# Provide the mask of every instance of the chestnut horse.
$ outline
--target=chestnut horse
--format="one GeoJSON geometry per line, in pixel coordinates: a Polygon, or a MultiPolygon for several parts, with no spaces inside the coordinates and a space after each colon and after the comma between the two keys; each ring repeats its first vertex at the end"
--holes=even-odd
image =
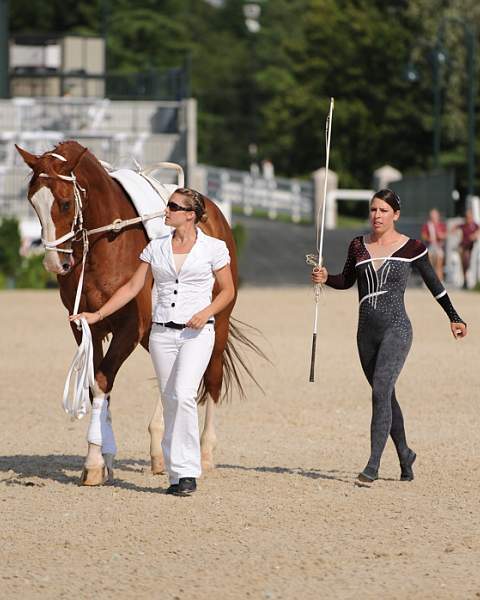
{"type": "MultiPolygon", "coordinates": [[[[36,156],[17,146],[17,150],[33,172],[28,189],[28,198],[36,211],[42,227],[42,238],[46,248],[44,265],[47,270],[56,273],[62,302],[71,314],[80,276],[83,251],[82,232],[110,224],[116,219],[127,220],[137,216],[134,206],[120,185],[111,177],[92,153],[75,141],[58,144],[52,151],[36,156]],[[76,235],[63,243],[58,244],[59,239],[75,229],[76,235]],[[81,194],[81,219],[78,214],[78,200],[75,195],[81,194]]],[[[211,200],[206,199],[208,222],[199,225],[206,234],[225,240],[231,257],[231,268],[235,286],[235,299],[216,317],[214,349],[199,392],[199,403],[206,402],[205,424],[201,438],[202,465],[205,470],[213,467],[213,453],[216,442],[214,423],[214,404],[219,401],[223,383],[227,392],[233,380],[242,391],[238,367],[242,366],[251,375],[232,344],[232,338],[252,348],[257,349],[231,321],[231,313],[236,299],[237,285],[237,262],[235,246],[231,230],[219,208],[211,200]]],[[[91,327],[95,381],[95,389],[90,390],[93,398],[110,394],[118,370],[139,343],[147,350],[151,325],[152,303],[152,280],[151,275],[137,297],[120,310],[91,327]],[[112,337],[107,352],[103,352],[102,341],[110,333],[112,337]]],[[[97,311],[118,288],[128,281],[139,265],[139,255],[149,241],[141,223],[127,227],[119,232],[115,231],[96,233],[90,236],[79,311],[97,311]]],[[[151,439],[150,452],[153,473],[163,472],[161,441],[163,433],[162,405],[158,399],[149,427],[151,439]]],[[[86,485],[97,485],[105,480],[88,476],[88,455],[83,480],[86,485]]],[[[104,451],[104,456],[111,479],[113,456],[104,451]]],[[[72,328],[77,344],[81,342],[81,332],[72,324],[72,328]]]]}

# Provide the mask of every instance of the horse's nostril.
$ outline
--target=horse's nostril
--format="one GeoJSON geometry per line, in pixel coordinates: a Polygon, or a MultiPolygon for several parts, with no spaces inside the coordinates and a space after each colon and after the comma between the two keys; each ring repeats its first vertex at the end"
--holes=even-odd
{"type": "Polygon", "coordinates": [[[70,270],[69,269],[70,267],[69,263],[63,263],[62,268],[63,266],[64,271],[70,270]]]}

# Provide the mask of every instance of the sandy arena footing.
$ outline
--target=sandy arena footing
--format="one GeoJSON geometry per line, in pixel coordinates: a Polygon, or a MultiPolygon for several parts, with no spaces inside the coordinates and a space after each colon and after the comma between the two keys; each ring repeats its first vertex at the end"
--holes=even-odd
{"type": "Polygon", "coordinates": [[[60,402],[66,375],[75,347],[57,292],[1,292],[0,390],[0,473],[1,527],[0,594],[1,598],[152,599],[170,600],[289,599],[459,599],[480,597],[479,410],[480,294],[459,292],[450,294],[458,311],[469,324],[469,336],[463,341],[453,340],[445,314],[426,290],[408,290],[406,303],[414,328],[413,347],[396,389],[404,412],[409,443],[418,455],[413,483],[401,482],[393,444],[387,444],[379,480],[369,489],[354,487],[355,476],[365,464],[369,448],[370,394],[359,365],[355,343],[357,307],[356,293],[327,291],[320,305],[316,384],[308,383],[313,305],[311,287],[291,289],[242,289],[235,316],[259,328],[266,338],[258,340],[272,359],[271,366],[251,356],[251,364],[266,394],[247,382],[247,401],[236,399],[218,410],[217,469],[199,481],[199,490],[191,499],[165,496],[166,477],[150,475],[147,426],[158,393],[148,353],[139,348],[121,370],[112,395],[113,419],[119,450],[113,487],[82,488],[77,485],[85,452],[86,421],[72,422],[63,414],[60,402]]]}

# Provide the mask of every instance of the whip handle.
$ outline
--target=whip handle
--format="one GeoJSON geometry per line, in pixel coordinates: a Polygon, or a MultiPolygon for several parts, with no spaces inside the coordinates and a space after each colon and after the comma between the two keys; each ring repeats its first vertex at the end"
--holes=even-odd
{"type": "Polygon", "coordinates": [[[315,381],[314,376],[315,378],[315,364],[316,348],[316,344],[317,334],[313,332],[312,341],[311,358],[310,371],[309,382],[314,382],[315,381]]]}

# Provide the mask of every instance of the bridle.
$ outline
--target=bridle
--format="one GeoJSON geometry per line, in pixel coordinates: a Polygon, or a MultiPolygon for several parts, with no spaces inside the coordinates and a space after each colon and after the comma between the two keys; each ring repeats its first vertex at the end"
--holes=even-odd
{"type": "MultiPolygon", "coordinates": [[[[75,207],[75,211],[70,231],[59,238],[52,241],[41,238],[45,251],[55,251],[69,254],[73,253],[73,249],[66,249],[58,248],[58,246],[72,239],[76,240],[81,238],[84,244],[84,252],[88,252],[88,237],[93,234],[110,231],[119,232],[124,228],[128,226],[159,217],[164,216],[165,210],[160,211],[125,220],[115,219],[111,224],[88,230],[83,227],[83,199],[86,195],[86,189],[80,186],[73,170],[70,175],[63,175],[56,173],[53,176],[46,173],[40,173],[39,177],[43,178],[58,179],[72,183],[74,196],[75,207]]],[[[50,152],[43,156],[52,156],[62,161],[67,162],[66,158],[57,153],[50,152]]]]}
{"type": "Polygon", "coordinates": [[[69,176],[57,174],[53,175],[49,175],[45,173],[41,173],[38,177],[47,178],[57,178],[66,181],[72,182],[74,195],[75,208],[75,212],[70,231],[56,240],[50,241],[42,238],[42,243],[44,247],[45,251],[55,251],[69,254],[73,253],[73,249],[67,249],[59,248],[57,247],[73,238],[76,238],[78,234],[87,234],[87,236],[82,235],[85,243],[85,238],[88,238],[88,230],[86,233],[83,224],[83,201],[82,196],[86,196],[86,190],[79,185],[74,172],[69,176]]]}

